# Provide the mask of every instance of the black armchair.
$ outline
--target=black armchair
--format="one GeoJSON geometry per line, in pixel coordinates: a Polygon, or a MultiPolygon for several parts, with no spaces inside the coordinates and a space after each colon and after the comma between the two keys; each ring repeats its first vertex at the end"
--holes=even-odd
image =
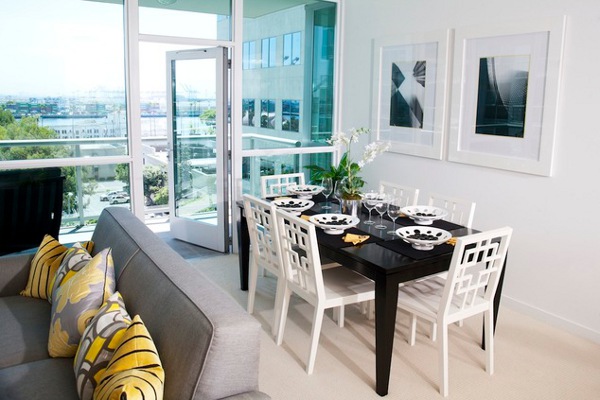
{"type": "Polygon", "coordinates": [[[46,169],[12,170],[0,171],[0,255],[16,252],[37,247],[46,233],[58,238],[62,215],[63,192],[64,178],[61,174],[60,168],[47,168],[46,169]]]}

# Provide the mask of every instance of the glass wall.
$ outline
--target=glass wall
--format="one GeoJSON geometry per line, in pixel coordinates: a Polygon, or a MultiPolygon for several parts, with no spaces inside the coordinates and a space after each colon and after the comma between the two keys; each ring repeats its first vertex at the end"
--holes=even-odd
{"type": "Polygon", "coordinates": [[[334,104],[334,68],[335,56],[336,3],[325,1],[296,2],[294,6],[286,7],[277,1],[263,1],[260,8],[258,2],[245,2],[242,93],[243,101],[243,149],[252,157],[243,157],[243,189],[255,192],[259,176],[272,173],[305,172],[309,181],[308,170],[303,167],[312,163],[327,167],[331,162],[331,154],[318,150],[311,155],[304,151],[304,155],[295,154],[273,155],[272,151],[265,151],[264,156],[257,155],[261,150],[328,146],[326,140],[332,136],[334,104]],[[259,122],[249,117],[254,116],[253,104],[260,107],[259,122]],[[259,43],[262,48],[258,52],[251,43],[259,43]]]}
{"type": "Polygon", "coordinates": [[[56,158],[121,156],[128,154],[125,91],[125,79],[123,5],[76,0],[22,0],[3,3],[0,15],[0,53],[4,55],[0,68],[0,160],[52,159],[56,158]]]}

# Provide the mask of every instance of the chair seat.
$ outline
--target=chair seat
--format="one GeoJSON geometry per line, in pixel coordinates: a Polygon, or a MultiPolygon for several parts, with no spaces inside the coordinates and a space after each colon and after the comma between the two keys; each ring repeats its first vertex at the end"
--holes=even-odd
{"type": "Polygon", "coordinates": [[[374,282],[358,273],[342,267],[330,268],[323,270],[323,279],[325,287],[325,293],[327,301],[334,301],[340,304],[346,304],[346,300],[352,303],[374,299],[374,282]]]}
{"type": "MultiPolygon", "coordinates": [[[[440,305],[444,291],[444,287],[446,283],[446,279],[435,276],[434,277],[418,281],[410,285],[400,286],[398,303],[402,308],[410,311],[425,319],[436,322],[440,305]]],[[[451,323],[484,311],[488,304],[481,295],[475,296],[473,305],[467,310],[461,310],[460,298],[453,297],[448,311],[447,322],[451,323]]]]}

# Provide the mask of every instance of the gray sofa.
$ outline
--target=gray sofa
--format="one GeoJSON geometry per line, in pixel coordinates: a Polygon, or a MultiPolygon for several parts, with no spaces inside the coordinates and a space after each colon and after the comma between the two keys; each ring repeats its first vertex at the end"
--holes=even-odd
{"type": "MultiPolygon", "coordinates": [[[[149,330],[158,350],[165,372],[165,400],[199,399],[270,399],[267,395],[258,391],[259,345],[260,326],[229,296],[192,267],[124,207],[107,207],[101,214],[91,240],[95,242],[93,255],[107,247],[112,248],[118,290],[122,294],[127,309],[131,316],[139,314],[149,330]]],[[[31,399],[62,400],[77,399],[72,359],[49,358],[47,348],[51,308],[47,301],[20,296],[19,292],[26,286],[30,261],[33,254],[19,254],[0,257],[0,398],[14,400],[31,399]]]]}

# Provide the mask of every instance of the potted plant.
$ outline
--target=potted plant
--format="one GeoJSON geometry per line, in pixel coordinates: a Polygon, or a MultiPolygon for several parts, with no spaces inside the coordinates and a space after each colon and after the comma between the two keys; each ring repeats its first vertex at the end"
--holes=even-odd
{"type": "Polygon", "coordinates": [[[312,165],[305,167],[311,170],[315,179],[320,180],[327,177],[332,178],[336,183],[336,191],[342,204],[342,208],[351,209],[353,215],[360,207],[360,202],[362,198],[362,189],[366,183],[360,175],[361,168],[365,165],[373,161],[377,155],[385,151],[389,148],[389,144],[381,142],[371,142],[365,146],[361,159],[356,163],[351,157],[351,144],[358,142],[359,136],[370,133],[370,130],[366,128],[352,128],[349,134],[342,132],[334,134],[328,141],[329,144],[343,148],[344,152],[337,166],[332,165],[329,170],[316,165],[312,165]]]}

